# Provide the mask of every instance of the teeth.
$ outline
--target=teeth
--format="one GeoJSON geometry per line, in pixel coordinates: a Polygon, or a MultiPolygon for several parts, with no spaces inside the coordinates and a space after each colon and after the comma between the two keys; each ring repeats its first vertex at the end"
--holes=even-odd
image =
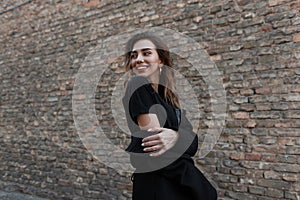
{"type": "Polygon", "coordinates": [[[148,67],[144,66],[137,67],[138,70],[142,69],[146,69],[148,67]]]}

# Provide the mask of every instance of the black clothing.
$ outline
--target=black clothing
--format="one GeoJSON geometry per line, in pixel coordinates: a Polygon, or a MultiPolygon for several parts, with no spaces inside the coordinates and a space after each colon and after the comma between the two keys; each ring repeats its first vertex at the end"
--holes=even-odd
{"type": "Polygon", "coordinates": [[[131,163],[136,169],[133,178],[133,200],[164,200],[168,199],[177,200],[213,200],[217,199],[217,194],[215,189],[204,176],[195,166],[192,157],[197,152],[198,144],[198,136],[192,131],[192,126],[185,115],[185,111],[175,108],[165,99],[163,94],[164,86],[159,84],[157,93],[145,77],[135,76],[129,80],[123,101],[128,125],[131,132],[131,143],[125,150],[130,153],[131,163]],[[137,120],[137,115],[151,113],[156,114],[160,123],[161,127],[172,129],[179,132],[179,138],[175,146],[160,156],[150,158],[149,153],[145,153],[141,144],[143,138],[153,134],[147,131],[141,131],[138,125],[137,120]]]}

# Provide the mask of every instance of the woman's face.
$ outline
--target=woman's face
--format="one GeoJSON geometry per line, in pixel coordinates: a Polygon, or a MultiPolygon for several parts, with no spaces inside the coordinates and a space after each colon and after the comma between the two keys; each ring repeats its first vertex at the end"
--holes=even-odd
{"type": "Polygon", "coordinates": [[[133,47],[130,58],[131,64],[131,66],[135,74],[146,77],[150,82],[158,83],[159,80],[160,70],[159,68],[163,65],[160,59],[155,46],[150,40],[144,39],[136,42],[133,47]]]}

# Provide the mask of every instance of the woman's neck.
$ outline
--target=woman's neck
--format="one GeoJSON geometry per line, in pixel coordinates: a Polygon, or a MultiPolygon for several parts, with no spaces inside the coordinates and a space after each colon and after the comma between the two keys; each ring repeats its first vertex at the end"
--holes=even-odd
{"type": "Polygon", "coordinates": [[[156,83],[151,83],[151,85],[156,92],[158,93],[158,84],[156,83]]]}
{"type": "Polygon", "coordinates": [[[152,87],[153,87],[156,92],[158,92],[158,86],[160,79],[160,77],[159,76],[155,77],[157,76],[149,78],[148,77],[149,82],[150,82],[152,87]]]}

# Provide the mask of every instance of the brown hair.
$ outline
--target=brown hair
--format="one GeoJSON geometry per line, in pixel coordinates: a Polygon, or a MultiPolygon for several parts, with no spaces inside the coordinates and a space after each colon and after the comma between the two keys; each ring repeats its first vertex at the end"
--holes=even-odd
{"type": "Polygon", "coordinates": [[[180,108],[180,106],[178,98],[176,92],[175,80],[174,71],[172,70],[173,66],[173,64],[168,47],[167,46],[161,39],[151,33],[147,32],[143,32],[145,33],[140,33],[133,36],[127,43],[125,49],[125,68],[126,72],[130,71],[131,67],[131,52],[134,45],[137,41],[142,40],[149,40],[155,45],[158,55],[164,66],[162,68],[160,78],[160,82],[164,87],[164,95],[167,101],[168,101],[174,106],[178,108],[180,108]]]}

